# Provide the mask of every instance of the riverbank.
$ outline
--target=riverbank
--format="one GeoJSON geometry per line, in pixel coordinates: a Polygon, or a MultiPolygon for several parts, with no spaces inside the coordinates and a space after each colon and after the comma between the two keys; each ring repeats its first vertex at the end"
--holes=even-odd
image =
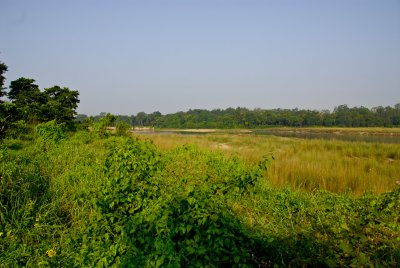
{"type": "Polygon", "coordinates": [[[380,127],[358,128],[320,127],[273,127],[257,129],[194,129],[187,129],[165,128],[153,128],[148,127],[144,128],[134,128],[133,132],[145,131],[160,132],[190,133],[232,133],[245,134],[256,133],[260,131],[280,131],[300,133],[323,133],[336,134],[340,135],[343,134],[366,135],[375,135],[400,136],[400,128],[384,128],[380,127]]]}
{"type": "Polygon", "coordinates": [[[187,135],[208,134],[225,135],[229,134],[236,135],[271,135],[283,137],[288,137],[304,139],[342,140],[347,141],[363,142],[384,143],[400,144],[400,128],[289,128],[275,127],[277,128],[253,129],[150,129],[131,131],[130,132],[134,134],[178,134],[187,135]]]}
{"type": "Polygon", "coordinates": [[[341,135],[343,134],[362,135],[375,135],[396,136],[400,136],[400,128],[384,128],[380,127],[358,128],[343,128],[335,127],[331,128],[327,127],[312,127],[306,128],[298,127],[300,128],[288,127],[274,127],[272,128],[261,129],[263,130],[280,131],[307,133],[325,133],[341,135]]]}

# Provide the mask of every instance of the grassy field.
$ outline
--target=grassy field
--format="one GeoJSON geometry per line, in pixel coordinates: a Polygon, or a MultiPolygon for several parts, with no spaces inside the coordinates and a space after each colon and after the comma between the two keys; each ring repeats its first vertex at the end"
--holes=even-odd
{"type": "Polygon", "coordinates": [[[358,196],[367,191],[371,191],[375,193],[381,193],[392,190],[399,186],[395,182],[400,180],[400,144],[386,144],[324,140],[311,140],[255,135],[225,134],[208,134],[206,135],[145,135],[144,137],[152,140],[161,148],[168,149],[185,144],[195,144],[204,149],[223,152],[227,155],[235,155],[251,163],[255,163],[267,155],[272,155],[275,159],[266,173],[266,177],[273,185],[280,186],[290,185],[295,189],[310,191],[318,189],[324,189],[338,193],[349,191],[358,196]]]}
{"type": "Polygon", "coordinates": [[[21,140],[7,139],[0,142],[0,267],[274,267],[397,267],[400,263],[400,217],[400,189],[393,182],[399,171],[399,146],[390,145],[303,140],[263,136],[215,134],[199,135],[142,135],[138,137],[118,137],[113,134],[92,132],[63,133],[57,126],[43,124],[37,133],[21,140]],[[348,178],[351,174],[363,178],[353,182],[348,178]],[[333,176],[323,184],[320,176],[333,176]],[[348,185],[342,186],[334,180],[340,180],[348,185]],[[360,194],[370,188],[374,193],[360,194]]]}

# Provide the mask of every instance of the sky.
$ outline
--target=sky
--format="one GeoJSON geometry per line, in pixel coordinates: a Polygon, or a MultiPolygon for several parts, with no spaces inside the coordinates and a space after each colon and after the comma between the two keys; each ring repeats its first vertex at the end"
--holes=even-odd
{"type": "Polygon", "coordinates": [[[390,106],[400,102],[400,0],[163,0],[0,0],[0,60],[8,65],[6,85],[20,77],[34,78],[41,89],[57,85],[80,91],[79,113],[94,115],[104,112],[131,115],[142,111],[148,113],[159,111],[164,114],[193,109],[224,109],[229,107],[270,108],[331,109],[342,104],[367,107],[390,106]]]}

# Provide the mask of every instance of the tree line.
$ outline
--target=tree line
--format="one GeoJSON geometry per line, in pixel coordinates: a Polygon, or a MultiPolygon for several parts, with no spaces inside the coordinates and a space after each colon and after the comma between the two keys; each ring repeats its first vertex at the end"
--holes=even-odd
{"type": "Polygon", "coordinates": [[[58,124],[62,124],[69,128],[73,128],[75,124],[76,111],[79,101],[79,92],[65,87],[55,86],[41,90],[36,83],[34,79],[22,77],[10,82],[8,93],[6,90],[7,89],[4,85],[6,79],[4,75],[8,70],[8,66],[4,63],[0,61],[0,139],[7,134],[27,132],[31,126],[41,123],[48,122],[53,120],[58,124]],[[6,101],[5,97],[9,98],[6,101]]]}
{"type": "MultiPolygon", "coordinates": [[[[233,128],[260,128],[277,126],[300,127],[320,126],[331,127],[400,127],[400,103],[393,106],[384,106],[375,107],[370,109],[365,107],[349,107],[345,105],[336,106],[333,111],[325,110],[320,111],[316,110],[297,109],[251,109],[239,107],[238,108],[216,109],[212,110],[200,109],[192,109],[185,112],[180,112],[163,115],[159,112],[148,113],[140,112],[135,115],[121,115],[115,116],[115,122],[124,122],[132,126],[142,126],[164,128],[220,128],[224,129],[233,128]]],[[[95,116],[89,117],[85,115],[78,115],[77,119],[82,122],[96,122],[107,115],[105,112],[95,116]]]]}
{"type": "Polygon", "coordinates": [[[131,126],[139,126],[163,128],[261,128],[275,126],[306,127],[313,126],[340,127],[400,127],[400,103],[391,106],[370,108],[362,107],[349,107],[345,105],[337,106],[332,112],[328,110],[284,109],[250,109],[241,107],[233,108],[208,110],[204,109],[191,109],[185,112],[180,112],[162,115],[159,111],[151,113],[140,112],[135,115],[122,115],[114,116],[108,113],[102,113],[96,116],[76,115],[76,111],[79,101],[79,92],[65,87],[55,86],[41,90],[34,79],[22,77],[10,83],[8,92],[6,91],[4,74],[8,71],[8,66],[0,61],[0,138],[7,134],[26,131],[27,126],[54,120],[59,124],[64,124],[70,128],[75,127],[77,122],[81,122],[83,126],[90,126],[94,123],[101,121],[103,128],[108,125],[116,125],[121,122],[131,126]]]}

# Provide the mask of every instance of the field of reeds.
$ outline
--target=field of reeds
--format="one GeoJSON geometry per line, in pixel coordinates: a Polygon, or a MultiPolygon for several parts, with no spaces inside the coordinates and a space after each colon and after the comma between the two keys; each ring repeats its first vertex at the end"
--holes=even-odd
{"type": "Polygon", "coordinates": [[[235,155],[250,163],[255,163],[267,154],[273,156],[274,160],[265,175],[274,186],[284,186],[288,185],[295,189],[310,191],[322,189],[338,193],[349,192],[358,196],[367,191],[371,191],[375,193],[381,193],[395,189],[400,178],[400,144],[392,144],[357,142],[350,142],[334,140],[302,139],[257,135],[225,134],[192,135],[148,135],[144,137],[152,140],[161,148],[167,149],[186,144],[195,144],[207,150],[220,151],[227,155],[235,155]]]}
{"type": "Polygon", "coordinates": [[[0,267],[333,267],[397,267],[400,263],[400,217],[400,189],[394,182],[399,173],[399,145],[392,145],[292,139],[265,136],[216,134],[198,135],[123,135],[99,131],[68,133],[53,121],[36,126],[36,134],[18,139],[5,139],[0,142],[0,267]]]}

